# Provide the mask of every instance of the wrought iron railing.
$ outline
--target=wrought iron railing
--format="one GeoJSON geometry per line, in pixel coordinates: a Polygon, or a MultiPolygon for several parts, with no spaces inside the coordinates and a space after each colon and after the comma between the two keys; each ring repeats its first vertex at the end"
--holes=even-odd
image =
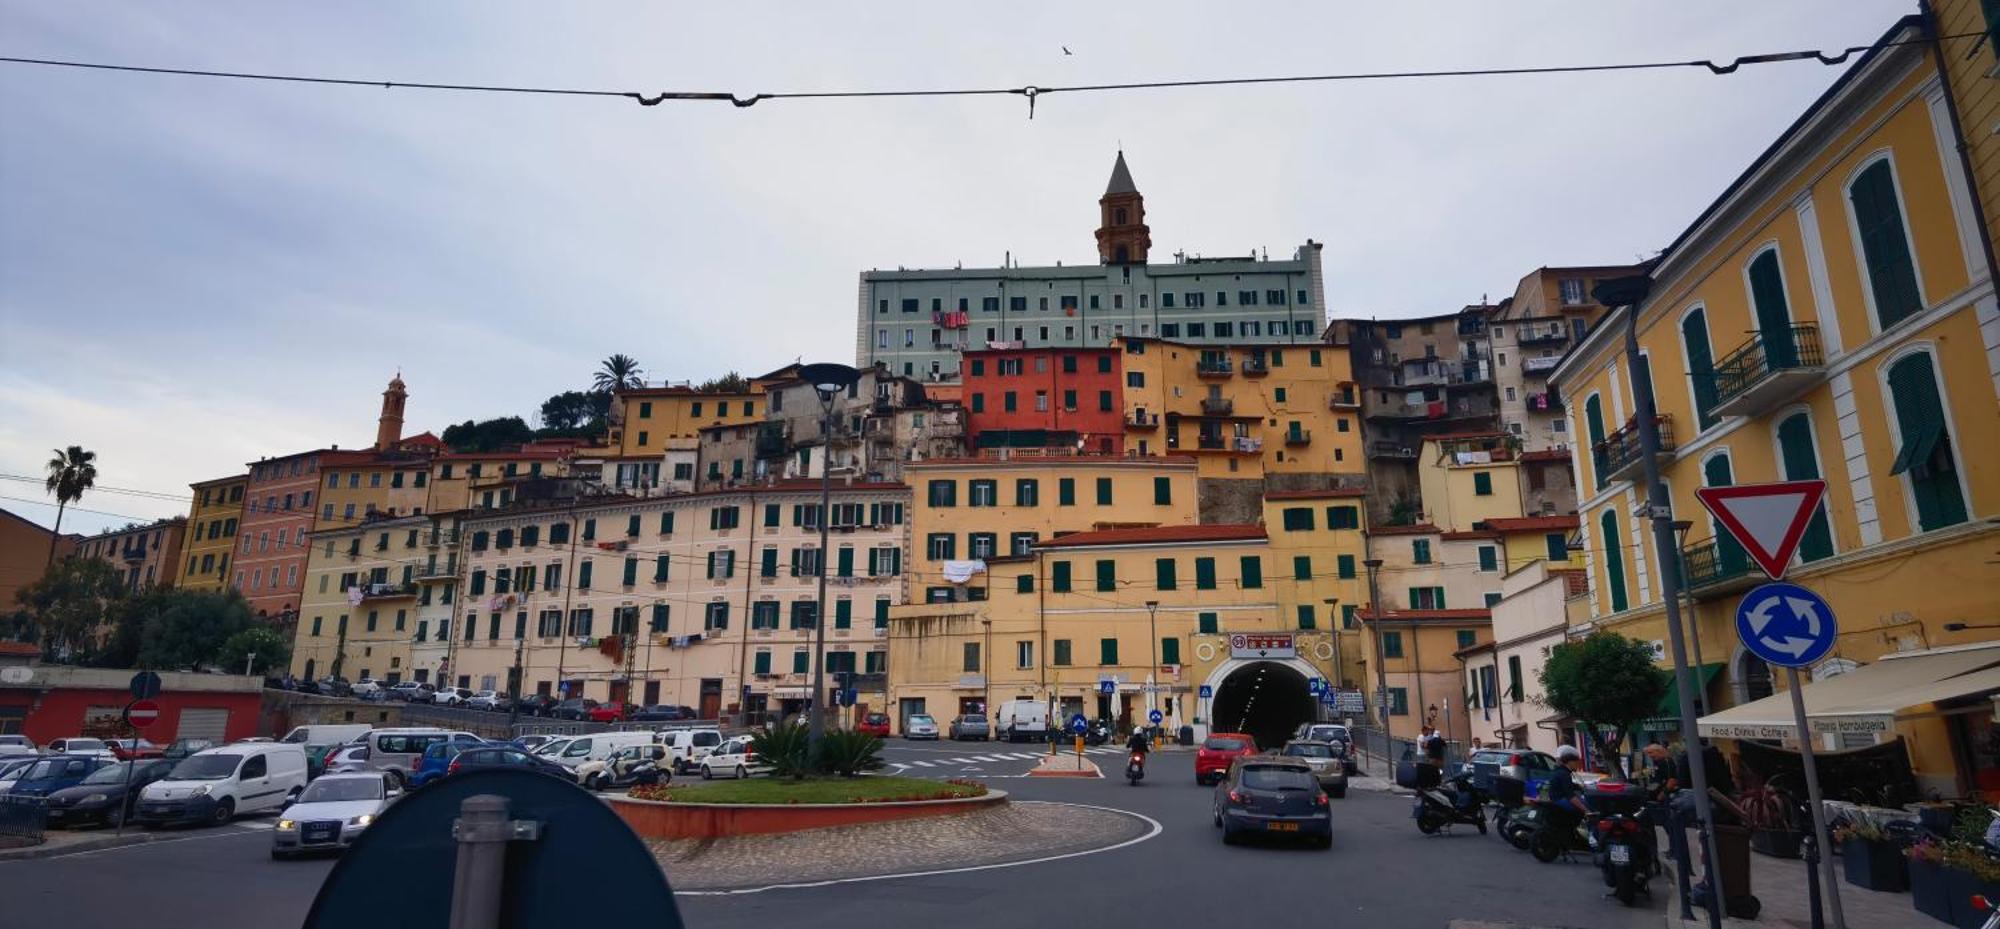
{"type": "MultiPolygon", "coordinates": [[[[1786,370],[1823,366],[1824,360],[1816,325],[1795,324],[1768,332],[1760,332],[1717,362],[1707,375],[1713,379],[1717,404],[1731,400],[1773,375],[1786,370]]],[[[1697,377],[1704,376],[1702,372],[1696,372],[1697,377]]]]}

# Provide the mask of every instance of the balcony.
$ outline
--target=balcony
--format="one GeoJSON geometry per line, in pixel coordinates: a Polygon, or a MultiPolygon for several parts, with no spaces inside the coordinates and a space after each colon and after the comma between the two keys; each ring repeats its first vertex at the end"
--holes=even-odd
{"type": "Polygon", "coordinates": [[[455,557],[441,565],[433,561],[428,562],[415,570],[414,577],[419,581],[439,580],[456,578],[459,574],[459,567],[455,557]]]}
{"type": "Polygon", "coordinates": [[[1212,357],[1198,360],[1196,367],[1197,376],[1205,378],[1227,378],[1233,376],[1233,367],[1231,361],[1225,357],[1218,358],[1212,357]]]}
{"type": "Polygon", "coordinates": [[[1360,396],[1352,385],[1346,385],[1340,390],[1333,393],[1329,396],[1329,408],[1336,411],[1356,411],[1360,409],[1361,403],[1360,396]]]}
{"type": "Polygon", "coordinates": [[[1418,367],[1402,373],[1400,380],[1402,387],[1444,386],[1452,380],[1449,369],[1436,358],[1424,359],[1425,363],[1418,367]]]}
{"type": "Polygon", "coordinates": [[[1416,445],[1406,445],[1391,441],[1384,441],[1379,440],[1369,442],[1367,452],[1370,458],[1409,459],[1414,460],[1417,456],[1416,445]]]}
{"type": "Polygon", "coordinates": [[[1545,376],[1556,368],[1562,361],[1562,356],[1544,357],[1523,358],[1521,367],[1524,373],[1530,376],[1545,376]]]}
{"type": "Polygon", "coordinates": [[[1561,412],[1562,406],[1560,399],[1554,391],[1539,393],[1530,393],[1524,397],[1527,410],[1537,412],[1547,412],[1552,413],[1561,412]]]}
{"type": "Polygon", "coordinates": [[[1289,447],[1299,447],[1308,445],[1311,441],[1311,430],[1296,429],[1285,432],[1283,436],[1284,444],[1289,447]]]}
{"type": "Polygon", "coordinates": [[[413,583],[371,583],[361,585],[357,588],[362,602],[378,600],[414,598],[418,592],[418,586],[413,583]]]}
{"type": "Polygon", "coordinates": [[[1712,373],[1716,399],[1715,413],[1722,415],[1753,416],[1768,412],[1821,379],[1824,372],[1824,360],[1816,326],[1799,323],[1770,333],[1760,332],[1715,364],[1712,373]]]}
{"type": "Polygon", "coordinates": [[[1140,411],[1126,415],[1126,428],[1131,430],[1150,431],[1158,428],[1160,419],[1159,414],[1140,411]]]}
{"type": "Polygon", "coordinates": [[[759,425],[754,442],[754,452],[756,457],[765,459],[783,457],[789,454],[788,430],[784,422],[768,422],[759,425]]]}
{"type": "Polygon", "coordinates": [[[1715,540],[1688,546],[1682,551],[1684,584],[1690,595],[1699,599],[1718,597],[1750,588],[1762,582],[1763,577],[1740,548],[1732,544],[1725,547],[1715,540]]]}
{"type": "Polygon", "coordinates": [[[1197,440],[1197,449],[1201,451],[1215,451],[1233,454],[1255,455],[1262,453],[1263,443],[1259,438],[1244,436],[1200,435],[1197,440]]]}
{"type": "Polygon", "coordinates": [[[1202,398],[1200,407],[1204,416],[1228,416],[1233,415],[1233,401],[1227,398],[1215,397],[1202,398]]]}
{"type": "Polygon", "coordinates": [[[427,534],[425,542],[427,547],[434,548],[441,546],[456,546],[459,541],[458,534],[454,532],[443,532],[433,531],[427,534]]]}
{"type": "Polygon", "coordinates": [[[1242,374],[1247,377],[1260,377],[1269,374],[1269,366],[1264,357],[1253,355],[1245,358],[1242,364],[1242,374]]]}
{"type": "Polygon", "coordinates": [[[1565,326],[1559,324],[1554,326],[1542,327],[1523,326],[1518,335],[1518,343],[1523,346],[1563,344],[1569,340],[1568,332],[1565,326]]]}
{"type": "MultiPolygon", "coordinates": [[[[1643,471],[1643,459],[1637,421],[1629,422],[1593,448],[1593,461],[1602,482],[1634,479],[1643,471]]],[[[1663,466],[1669,461],[1676,446],[1669,416],[1658,416],[1659,446],[1656,460],[1663,466]]]]}

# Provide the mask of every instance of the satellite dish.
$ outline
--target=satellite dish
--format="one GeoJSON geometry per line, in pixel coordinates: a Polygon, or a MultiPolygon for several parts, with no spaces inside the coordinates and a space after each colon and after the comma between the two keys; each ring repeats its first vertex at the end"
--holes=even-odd
{"type": "Polygon", "coordinates": [[[579,888],[616,888],[616,893],[590,894],[590,922],[680,929],[684,926],[662,869],[645,845],[602,801],[573,783],[532,771],[496,769],[449,776],[390,806],[335,866],[322,885],[304,922],[304,929],[339,929],[380,923],[389,900],[398,925],[448,926],[460,846],[453,833],[464,799],[490,794],[508,799],[510,820],[538,823],[535,838],[507,842],[500,906],[507,926],[560,927],[577,921],[579,888]]]}

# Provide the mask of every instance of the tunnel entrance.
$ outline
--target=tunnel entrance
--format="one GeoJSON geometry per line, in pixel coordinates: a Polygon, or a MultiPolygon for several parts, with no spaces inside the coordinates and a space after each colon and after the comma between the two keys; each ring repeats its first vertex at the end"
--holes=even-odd
{"type": "Polygon", "coordinates": [[[1257,660],[1233,670],[1216,689],[1211,707],[1210,722],[1212,730],[1250,734],[1261,749],[1280,747],[1301,724],[1316,719],[1316,705],[1305,676],[1285,663],[1257,660]]]}

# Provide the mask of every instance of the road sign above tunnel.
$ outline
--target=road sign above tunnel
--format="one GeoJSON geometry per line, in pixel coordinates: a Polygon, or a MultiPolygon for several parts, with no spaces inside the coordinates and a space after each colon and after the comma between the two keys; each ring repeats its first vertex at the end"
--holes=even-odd
{"type": "Polygon", "coordinates": [[[1825,493],[1825,481],[1818,479],[1798,481],[1703,488],[1696,490],[1696,496],[1715,518],[1723,530],[1736,540],[1764,573],[1774,580],[1782,579],[1825,493]]]}

